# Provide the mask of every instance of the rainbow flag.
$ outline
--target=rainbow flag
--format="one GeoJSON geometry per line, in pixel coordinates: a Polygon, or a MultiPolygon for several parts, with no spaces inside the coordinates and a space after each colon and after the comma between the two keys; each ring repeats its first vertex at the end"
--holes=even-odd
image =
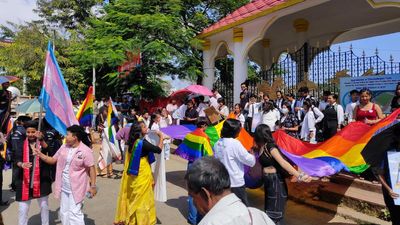
{"type": "Polygon", "coordinates": [[[107,118],[105,122],[104,123],[104,129],[102,133],[102,149],[100,153],[99,159],[99,163],[98,164],[101,170],[102,170],[108,165],[112,163],[112,159],[115,159],[120,160],[121,158],[121,152],[122,150],[116,138],[116,131],[115,126],[114,126],[117,120],[117,118],[114,112],[113,108],[116,108],[113,104],[111,97],[108,102],[107,114],[107,118]]]}
{"type": "Polygon", "coordinates": [[[81,126],[90,127],[92,126],[93,116],[93,103],[94,99],[93,92],[93,88],[94,87],[90,86],[85,99],[81,106],[80,107],[76,117],[79,122],[79,123],[81,126]]]}
{"type": "Polygon", "coordinates": [[[74,113],[71,99],[68,88],[64,79],[60,68],[58,64],[54,54],[53,49],[51,42],[48,42],[48,49],[46,57],[45,69],[44,73],[43,84],[39,98],[39,101],[43,106],[46,112],[45,117],[49,124],[61,134],[65,136],[67,133],[67,128],[71,126],[79,123],[74,113]]]}
{"type": "MultiPolygon", "coordinates": [[[[224,121],[221,122],[214,126],[209,126],[205,131],[205,132],[208,136],[210,138],[210,142],[212,146],[219,140],[221,136],[221,132],[223,125],[224,121]]],[[[249,133],[243,128],[241,128],[241,132],[240,130],[238,137],[235,139],[239,140],[246,149],[249,150],[253,147],[253,139],[249,133]]]]}
{"type": "Polygon", "coordinates": [[[192,132],[187,134],[183,140],[183,141],[178,147],[175,153],[176,154],[183,158],[188,160],[189,161],[195,161],[195,160],[204,156],[212,156],[213,152],[212,148],[210,144],[210,140],[206,133],[204,132],[199,128],[198,128],[192,132]]]}
{"type": "Polygon", "coordinates": [[[310,175],[319,177],[332,175],[342,170],[346,170],[358,174],[364,172],[369,166],[365,158],[374,153],[364,151],[365,147],[372,138],[398,121],[395,120],[400,113],[400,110],[397,110],[381,121],[373,126],[367,125],[361,122],[353,122],[347,126],[334,136],[328,140],[319,144],[311,144],[303,142],[288,135],[282,131],[278,131],[273,134],[276,142],[283,154],[284,154],[304,171],[310,175]]]}

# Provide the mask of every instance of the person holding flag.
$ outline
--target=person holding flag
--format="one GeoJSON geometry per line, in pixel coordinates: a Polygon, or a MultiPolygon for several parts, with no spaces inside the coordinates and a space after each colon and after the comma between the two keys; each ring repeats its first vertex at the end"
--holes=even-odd
{"type": "Polygon", "coordinates": [[[37,199],[41,210],[41,219],[42,225],[49,225],[49,216],[48,195],[52,192],[51,185],[52,181],[51,179],[50,166],[38,158],[33,155],[35,149],[40,149],[44,154],[48,155],[48,144],[44,141],[42,133],[38,131],[38,123],[35,121],[30,121],[25,124],[26,134],[26,138],[23,143],[22,147],[15,152],[15,163],[18,167],[17,178],[15,182],[16,194],[16,199],[19,203],[19,210],[18,214],[19,216],[18,225],[28,225],[28,214],[32,198],[33,199],[37,199]],[[33,185],[30,184],[33,180],[33,185]],[[32,178],[32,173],[34,177],[32,178]]]}
{"type": "Polygon", "coordinates": [[[55,187],[55,197],[61,200],[60,205],[60,218],[63,225],[84,225],[84,215],[82,211],[83,201],[87,194],[89,199],[93,197],[97,194],[96,179],[96,175],[92,150],[90,148],[91,144],[87,134],[82,126],[74,125],[67,129],[66,142],[54,156],[47,155],[38,148],[34,148],[34,154],[46,163],[52,165],[57,164],[55,187]]]}
{"type": "Polygon", "coordinates": [[[108,103],[107,110],[103,112],[102,116],[106,115],[106,120],[103,125],[104,125],[104,129],[102,131],[102,148],[100,154],[99,161],[98,165],[100,170],[100,176],[105,176],[105,175],[109,178],[113,177],[113,172],[112,165],[113,159],[121,160],[121,151],[118,140],[117,141],[116,135],[118,127],[115,107],[113,105],[111,98],[110,98],[108,103]],[[106,168],[106,174],[103,172],[106,168]]]}

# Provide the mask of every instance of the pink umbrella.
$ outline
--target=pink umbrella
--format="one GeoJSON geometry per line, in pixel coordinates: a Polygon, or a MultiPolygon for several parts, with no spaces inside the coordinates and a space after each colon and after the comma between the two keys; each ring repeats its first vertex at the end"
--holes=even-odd
{"type": "Polygon", "coordinates": [[[207,87],[200,85],[190,85],[187,87],[176,91],[170,95],[170,97],[175,98],[179,98],[187,95],[191,93],[201,95],[208,96],[212,96],[213,94],[207,87]]]}

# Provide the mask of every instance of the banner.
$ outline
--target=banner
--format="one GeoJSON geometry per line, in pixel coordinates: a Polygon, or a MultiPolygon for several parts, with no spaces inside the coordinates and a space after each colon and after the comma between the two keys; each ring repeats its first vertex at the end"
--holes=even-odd
{"type": "Polygon", "coordinates": [[[390,113],[391,107],[390,108],[391,101],[394,96],[396,86],[399,81],[400,83],[400,74],[395,74],[391,75],[382,75],[370,76],[350,77],[346,77],[340,78],[340,103],[345,107],[351,100],[350,91],[354,89],[359,91],[363,88],[369,88],[372,92],[372,101],[381,106],[383,112],[386,114],[390,113]]]}
{"type": "MultiPolygon", "coordinates": [[[[391,184],[389,184],[394,192],[400,194],[400,152],[390,151],[387,152],[388,156],[388,165],[389,167],[391,184]]],[[[395,206],[396,205],[400,205],[400,199],[398,198],[396,199],[394,199],[395,206]]]]}

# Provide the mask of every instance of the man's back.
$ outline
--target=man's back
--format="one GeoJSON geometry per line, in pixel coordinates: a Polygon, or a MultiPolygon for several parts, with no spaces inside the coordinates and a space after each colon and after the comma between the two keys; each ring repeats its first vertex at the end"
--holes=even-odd
{"type": "Polygon", "coordinates": [[[206,214],[199,224],[200,225],[263,225],[274,225],[273,221],[263,212],[257,209],[253,208],[247,208],[235,194],[232,193],[220,199],[216,205],[206,214]]]}

